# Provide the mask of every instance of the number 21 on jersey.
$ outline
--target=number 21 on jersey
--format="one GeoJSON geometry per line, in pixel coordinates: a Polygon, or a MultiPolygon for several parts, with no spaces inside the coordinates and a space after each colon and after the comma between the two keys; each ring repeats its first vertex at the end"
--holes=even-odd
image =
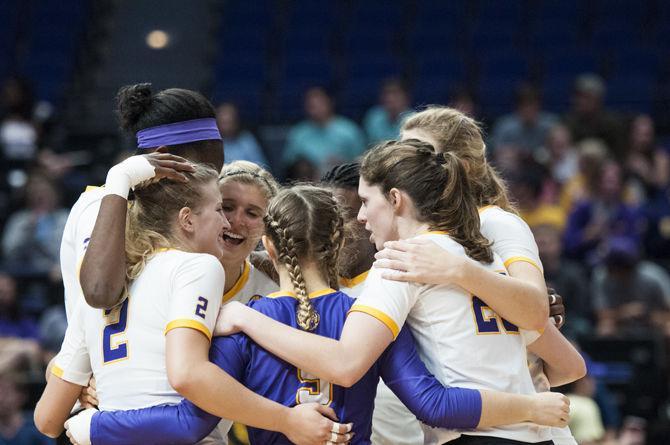
{"type": "Polygon", "coordinates": [[[105,327],[103,331],[102,347],[103,357],[103,365],[114,363],[128,358],[128,346],[125,334],[128,317],[128,311],[129,297],[120,306],[107,310],[103,310],[103,315],[105,323],[105,327]]]}
{"type": "Polygon", "coordinates": [[[472,296],[472,308],[478,335],[487,334],[501,334],[501,326],[502,324],[503,333],[518,335],[519,331],[518,327],[504,319],[503,319],[497,314],[479,298],[475,296],[472,296]]]}

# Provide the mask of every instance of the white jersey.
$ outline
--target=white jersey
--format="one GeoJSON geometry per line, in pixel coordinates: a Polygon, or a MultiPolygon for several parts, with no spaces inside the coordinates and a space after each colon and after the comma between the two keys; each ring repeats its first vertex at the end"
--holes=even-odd
{"type": "Polygon", "coordinates": [[[79,302],[83,301],[83,296],[79,282],[79,269],[99,212],[101,201],[105,195],[103,187],[87,187],[86,191],[82,193],[70,212],[65,226],[60,249],[60,261],[64,290],[64,297],[67,320],[70,322],[79,302]]]}
{"type": "Polygon", "coordinates": [[[53,373],[65,380],[83,386],[87,385],[91,372],[95,376],[100,410],[119,410],[136,409],[168,403],[177,403],[183,399],[169,384],[166,368],[166,349],[165,334],[175,328],[186,327],[200,331],[210,339],[221,303],[223,293],[224,271],[219,261],[211,255],[189,253],[176,250],[168,250],[158,253],[148,261],[142,273],[130,286],[128,299],[111,310],[98,310],[82,304],[77,306],[77,321],[69,326],[62,348],[55,360],[53,373]]]}
{"type": "MultiPolygon", "coordinates": [[[[501,257],[506,268],[512,263],[521,261],[526,262],[534,266],[543,273],[543,268],[539,255],[538,248],[531,230],[523,219],[512,213],[495,206],[488,206],[479,209],[481,228],[481,232],[492,244],[493,251],[501,257]]],[[[530,352],[528,358],[530,372],[537,392],[550,391],[550,384],[543,371],[543,364],[541,359],[530,352]]],[[[552,428],[552,436],[556,445],[577,445],[568,426],[561,428],[552,428]]]]}
{"type": "Polygon", "coordinates": [[[279,285],[263,272],[255,267],[248,261],[246,261],[241,275],[233,287],[224,294],[223,299],[223,303],[234,301],[238,301],[244,304],[248,303],[252,299],[265,296],[279,290],[279,285]]]}
{"type": "MultiPolygon", "coordinates": [[[[527,365],[525,336],[520,334],[519,329],[503,320],[479,299],[456,286],[418,284],[385,280],[381,278],[381,270],[373,269],[367,278],[364,291],[350,310],[369,314],[384,323],[391,331],[395,339],[406,320],[416,338],[419,354],[427,367],[443,385],[469,388],[494,390],[520,394],[535,394],[527,365]]],[[[551,439],[549,428],[528,424],[516,424],[509,426],[468,431],[470,435],[492,436],[527,442],[537,442],[551,439]]],[[[443,233],[433,232],[424,236],[452,254],[466,256],[462,246],[443,233]]],[[[441,444],[459,436],[458,432],[436,428],[424,428],[425,443],[441,444]]],[[[496,255],[494,262],[484,267],[499,274],[505,272],[502,260],[496,255]]]]}

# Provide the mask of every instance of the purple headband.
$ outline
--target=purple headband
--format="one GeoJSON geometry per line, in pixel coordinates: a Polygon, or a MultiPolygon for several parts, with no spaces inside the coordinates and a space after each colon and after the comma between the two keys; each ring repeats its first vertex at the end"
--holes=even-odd
{"type": "Polygon", "coordinates": [[[222,140],[215,118],[203,118],[156,126],[144,129],[136,132],[138,148],[149,148],[182,144],[192,142],[206,140],[222,140]]]}

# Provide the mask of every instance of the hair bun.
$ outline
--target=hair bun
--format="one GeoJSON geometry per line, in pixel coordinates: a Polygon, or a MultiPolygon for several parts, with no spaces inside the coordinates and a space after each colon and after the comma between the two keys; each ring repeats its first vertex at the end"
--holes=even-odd
{"type": "Polygon", "coordinates": [[[142,116],[151,106],[153,98],[151,86],[150,82],[121,87],[117,94],[117,106],[122,128],[129,131],[136,131],[136,126],[142,116]]]}

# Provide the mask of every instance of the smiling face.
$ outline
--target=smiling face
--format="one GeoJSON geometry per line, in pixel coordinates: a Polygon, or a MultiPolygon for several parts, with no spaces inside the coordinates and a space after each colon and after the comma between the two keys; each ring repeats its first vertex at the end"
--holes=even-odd
{"type": "Polygon", "coordinates": [[[259,186],[232,180],[228,180],[220,186],[222,196],[223,210],[230,224],[230,228],[224,232],[224,248],[222,260],[226,262],[243,262],[259,243],[264,230],[264,223],[263,218],[267,210],[268,200],[259,186]]]}
{"type": "Polygon", "coordinates": [[[216,180],[213,180],[202,186],[202,200],[200,204],[197,208],[192,210],[193,238],[193,251],[201,253],[208,253],[219,258],[223,255],[224,249],[224,232],[231,227],[227,220],[222,209],[221,195],[216,180]]]}
{"type": "Polygon", "coordinates": [[[377,249],[382,250],[384,242],[399,239],[397,220],[397,216],[394,207],[384,194],[379,186],[370,184],[361,177],[359,183],[358,193],[362,203],[357,218],[360,223],[365,224],[365,229],[371,232],[370,241],[375,244],[377,249]]]}

